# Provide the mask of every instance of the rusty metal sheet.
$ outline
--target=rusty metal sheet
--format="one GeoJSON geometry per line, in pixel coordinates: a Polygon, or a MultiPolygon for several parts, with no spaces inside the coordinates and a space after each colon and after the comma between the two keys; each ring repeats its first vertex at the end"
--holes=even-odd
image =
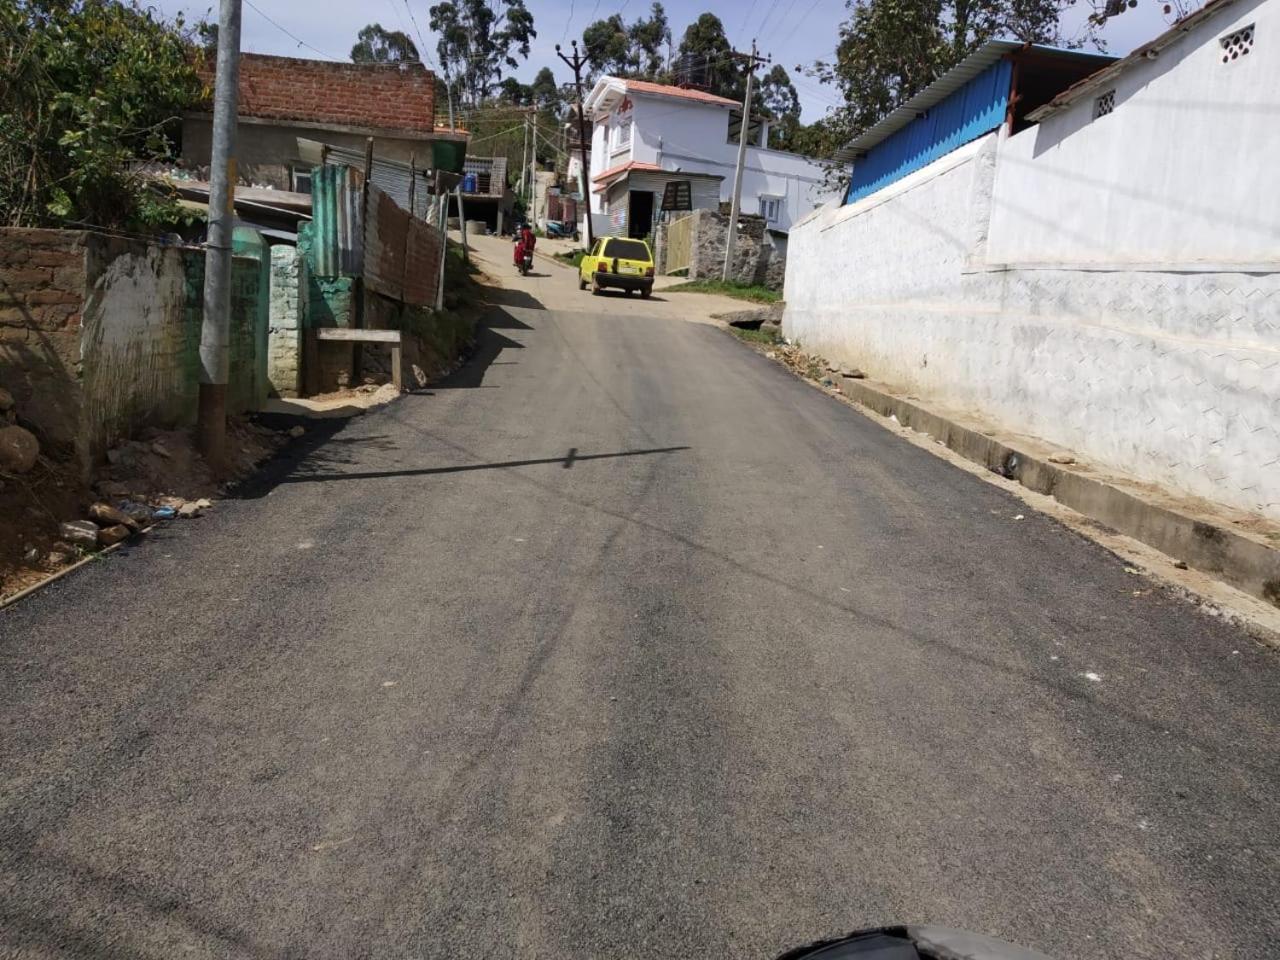
{"type": "Polygon", "coordinates": [[[434,304],[439,277],[443,236],[437,228],[416,217],[409,222],[408,243],[403,284],[403,298],[406,303],[421,306],[430,306],[434,304]]]}
{"type": "Polygon", "coordinates": [[[405,259],[408,246],[410,216],[385,192],[372,183],[369,188],[366,208],[364,278],[367,289],[396,300],[403,300],[403,284],[405,273],[405,259]]]}

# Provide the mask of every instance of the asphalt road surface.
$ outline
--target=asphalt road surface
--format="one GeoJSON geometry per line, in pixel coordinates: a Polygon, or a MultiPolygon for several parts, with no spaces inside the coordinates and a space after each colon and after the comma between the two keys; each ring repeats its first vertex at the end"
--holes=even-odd
{"type": "Polygon", "coordinates": [[[30,958],[772,957],[788,947],[865,925],[907,920],[948,924],[1004,937],[1062,958],[1267,958],[1280,952],[1280,687],[1275,653],[1138,576],[1110,554],[814,390],[711,326],[674,320],[692,295],[669,294],[650,305],[577,293],[570,275],[543,266],[545,276],[512,283],[473,363],[451,379],[295,448],[242,495],[69,577],[0,615],[0,956],[30,958]]]}

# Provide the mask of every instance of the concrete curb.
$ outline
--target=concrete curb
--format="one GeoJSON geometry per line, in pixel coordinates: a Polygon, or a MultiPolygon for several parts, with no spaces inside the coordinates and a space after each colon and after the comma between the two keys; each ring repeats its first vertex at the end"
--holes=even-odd
{"type": "Polygon", "coordinates": [[[1280,609],[1280,551],[1241,535],[1230,528],[1195,518],[1144,500],[1134,494],[1107,483],[1060,466],[957,423],[908,400],[893,395],[860,380],[841,379],[843,395],[885,417],[892,415],[903,425],[933,437],[958,454],[1018,482],[1029,489],[1048,496],[1085,515],[1266,602],[1280,609]]]}

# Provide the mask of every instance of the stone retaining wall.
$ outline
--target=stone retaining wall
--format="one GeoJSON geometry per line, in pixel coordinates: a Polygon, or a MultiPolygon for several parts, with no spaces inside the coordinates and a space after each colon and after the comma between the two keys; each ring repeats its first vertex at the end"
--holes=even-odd
{"type": "MultiPolygon", "coordinates": [[[[782,289],[785,272],[785,245],[777,243],[767,231],[764,220],[756,216],[745,215],[739,217],[735,256],[731,268],[730,279],[747,284],[762,284],[777,290],[782,289]]],[[[728,235],[729,216],[715,211],[702,209],[688,214],[693,220],[691,252],[687,275],[691,279],[718,279],[722,278],[728,235]]],[[[671,265],[667,261],[667,223],[659,224],[655,240],[655,267],[660,274],[670,273],[671,265]]]]}

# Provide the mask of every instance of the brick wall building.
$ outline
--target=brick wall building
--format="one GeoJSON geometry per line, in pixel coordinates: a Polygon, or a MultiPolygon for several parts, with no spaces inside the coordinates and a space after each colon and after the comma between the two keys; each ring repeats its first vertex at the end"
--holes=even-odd
{"type": "MultiPolygon", "coordinates": [[[[240,181],[309,193],[309,166],[298,159],[298,137],[362,150],[367,137],[373,136],[377,156],[407,162],[415,153],[420,165],[430,164],[431,143],[438,139],[464,139],[466,135],[435,127],[435,75],[420,65],[401,67],[308,60],[248,53],[241,55],[237,157],[240,181]]],[[[197,112],[184,117],[182,155],[189,167],[207,168],[211,144],[211,112],[197,112]]],[[[212,62],[200,66],[204,81],[213,87],[212,62]]]]}

